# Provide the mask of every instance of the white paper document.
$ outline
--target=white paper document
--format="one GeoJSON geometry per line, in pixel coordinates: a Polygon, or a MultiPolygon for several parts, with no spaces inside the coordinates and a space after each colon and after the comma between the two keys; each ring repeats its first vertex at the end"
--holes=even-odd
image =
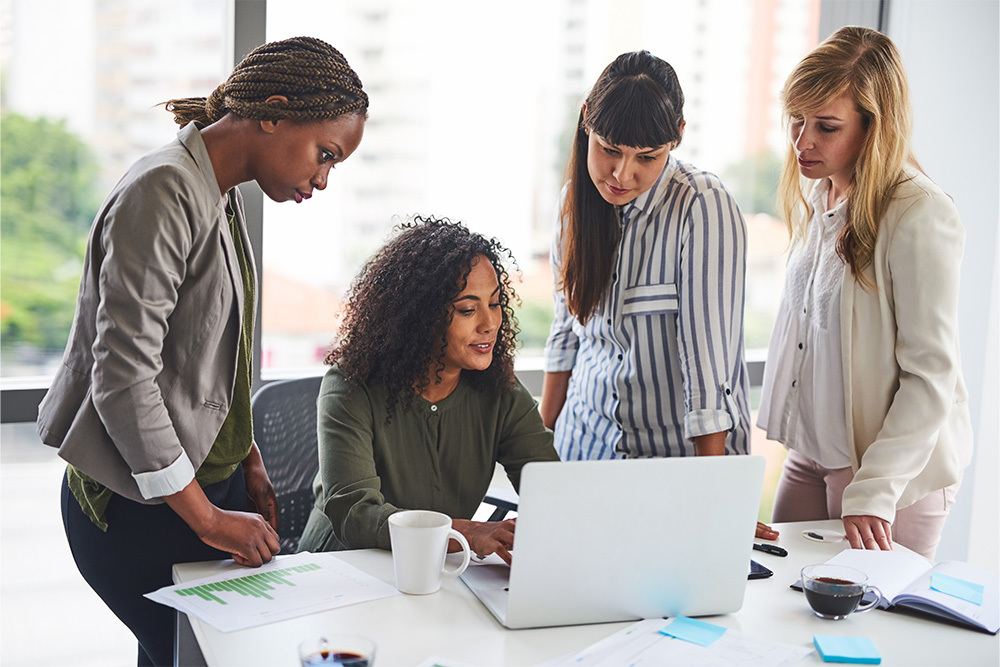
{"type": "Polygon", "coordinates": [[[744,667],[775,667],[796,663],[814,650],[811,643],[806,647],[755,639],[736,631],[729,629],[710,645],[705,646],[664,635],[659,632],[670,624],[671,620],[659,618],[640,621],[575,654],[547,663],[546,667],[572,666],[577,667],[653,667],[663,665],[684,665],[690,667],[724,666],[737,665],[744,667]]]}
{"type": "Polygon", "coordinates": [[[165,587],[144,596],[150,599],[196,617],[225,633],[398,594],[397,589],[344,562],[331,553],[300,553],[294,555],[280,556],[259,568],[245,568],[177,585],[165,587]]]}

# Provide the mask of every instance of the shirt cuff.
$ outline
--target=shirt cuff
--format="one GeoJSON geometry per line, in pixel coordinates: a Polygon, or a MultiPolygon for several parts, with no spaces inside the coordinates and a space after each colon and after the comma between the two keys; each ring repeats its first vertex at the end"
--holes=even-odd
{"type": "Polygon", "coordinates": [[[184,489],[194,478],[194,468],[187,454],[182,450],[180,455],[175,461],[165,468],[159,470],[142,473],[133,473],[132,475],[143,497],[148,500],[174,494],[184,489]]]}
{"type": "Polygon", "coordinates": [[[735,424],[729,412],[725,410],[697,410],[686,414],[684,420],[684,437],[690,440],[699,436],[720,432],[727,432],[733,429],[735,424]]]}
{"type": "Polygon", "coordinates": [[[571,371],[574,369],[577,352],[577,348],[574,347],[566,349],[546,349],[544,356],[544,372],[556,372],[571,371]]]}

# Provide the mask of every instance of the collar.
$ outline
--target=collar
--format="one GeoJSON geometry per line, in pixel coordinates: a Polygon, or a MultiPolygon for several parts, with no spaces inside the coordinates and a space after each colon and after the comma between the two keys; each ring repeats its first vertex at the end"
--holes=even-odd
{"type": "Polygon", "coordinates": [[[830,188],[830,184],[829,179],[824,178],[815,181],[809,197],[809,202],[813,209],[815,217],[827,226],[840,226],[846,221],[847,209],[847,198],[841,200],[833,209],[827,210],[826,203],[830,188]]]}
{"type": "Polygon", "coordinates": [[[621,214],[620,219],[624,220],[634,215],[636,211],[645,214],[661,201],[667,188],[665,187],[672,179],[678,167],[678,162],[671,152],[665,165],[653,185],[647,190],[628,203],[618,207],[621,214]]]}
{"type": "Polygon", "coordinates": [[[178,140],[189,153],[197,166],[206,187],[215,199],[217,207],[221,210],[225,210],[226,200],[226,193],[221,192],[214,168],[200,132],[204,126],[201,122],[194,121],[182,128],[177,135],[178,140]]]}

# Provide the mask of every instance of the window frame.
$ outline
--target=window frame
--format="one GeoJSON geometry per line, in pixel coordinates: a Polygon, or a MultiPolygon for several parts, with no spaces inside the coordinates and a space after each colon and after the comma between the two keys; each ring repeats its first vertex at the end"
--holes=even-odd
{"type": "MultiPolygon", "coordinates": [[[[820,0],[820,36],[828,35],[842,25],[864,25],[883,31],[888,22],[888,13],[892,0],[820,0]]],[[[232,31],[230,37],[234,64],[266,39],[267,0],[230,0],[232,31]]],[[[47,383],[39,384],[38,378],[0,378],[0,423],[34,422],[37,418],[38,407],[48,388],[47,383]]],[[[244,200],[248,232],[253,247],[254,259],[263,282],[263,193],[254,182],[239,185],[244,200]]],[[[260,361],[261,357],[261,300],[258,300],[253,345],[252,392],[268,382],[291,377],[290,373],[272,372],[262,377],[260,361]]],[[[518,364],[517,376],[534,395],[540,395],[544,373],[537,364],[518,364]]],[[[761,358],[747,361],[751,386],[758,387],[762,382],[765,359],[761,358]]]]}

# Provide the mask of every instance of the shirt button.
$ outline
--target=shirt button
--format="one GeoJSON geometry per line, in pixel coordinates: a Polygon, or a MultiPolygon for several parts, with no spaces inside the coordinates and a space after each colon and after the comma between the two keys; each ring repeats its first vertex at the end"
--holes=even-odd
{"type": "Polygon", "coordinates": [[[803,349],[803,344],[801,343],[798,344],[798,349],[803,349]]]}
{"type": "Polygon", "coordinates": [[[618,354],[617,356],[618,360],[622,360],[623,359],[623,355],[622,354],[618,354]]]}
{"type": "Polygon", "coordinates": [[[606,321],[607,326],[612,324],[612,321],[609,317],[606,321]]]}
{"type": "Polygon", "coordinates": [[[793,380],[791,384],[792,387],[795,387],[797,383],[797,381],[793,380]]]}
{"type": "Polygon", "coordinates": [[[431,404],[430,408],[432,412],[436,412],[438,409],[438,407],[439,406],[431,404]]]}
{"type": "Polygon", "coordinates": [[[618,399],[618,395],[617,393],[613,393],[612,395],[613,399],[617,400],[618,399]]]}

